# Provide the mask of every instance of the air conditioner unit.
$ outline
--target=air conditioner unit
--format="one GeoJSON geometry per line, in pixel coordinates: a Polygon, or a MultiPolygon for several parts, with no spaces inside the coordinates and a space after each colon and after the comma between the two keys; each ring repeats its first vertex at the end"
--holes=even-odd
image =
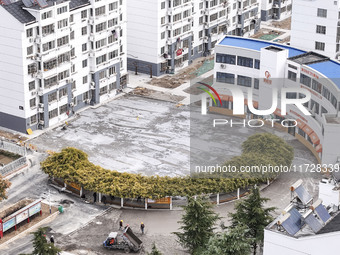
{"type": "Polygon", "coordinates": [[[222,64],[220,65],[221,69],[226,69],[226,65],[224,64],[222,64]]]}
{"type": "Polygon", "coordinates": [[[38,37],[37,38],[36,37],[34,41],[36,42],[34,43],[41,43],[41,39],[38,37]]]}
{"type": "Polygon", "coordinates": [[[73,107],[74,105],[74,103],[72,101],[70,104],[70,107],[73,107]]]}
{"type": "Polygon", "coordinates": [[[36,91],[32,91],[31,94],[33,96],[34,96],[38,93],[36,91]]]}
{"type": "Polygon", "coordinates": [[[95,89],[95,84],[96,83],[92,82],[90,84],[90,89],[93,90],[95,89]]]}
{"type": "Polygon", "coordinates": [[[40,103],[38,104],[39,108],[43,108],[44,106],[44,104],[42,103],[40,103]]]}
{"type": "Polygon", "coordinates": [[[40,120],[39,123],[40,125],[44,125],[44,121],[42,120],[40,120]]]}
{"type": "Polygon", "coordinates": [[[85,100],[86,105],[87,104],[90,104],[91,100],[89,99],[85,100]]]}
{"type": "Polygon", "coordinates": [[[33,38],[29,38],[29,42],[32,43],[34,42],[34,39],[33,38]]]}
{"type": "Polygon", "coordinates": [[[88,24],[93,25],[94,24],[94,20],[93,19],[89,19],[88,22],[88,24]]]}
{"type": "Polygon", "coordinates": [[[94,52],[90,52],[89,55],[89,57],[95,57],[95,53],[94,52]]]}

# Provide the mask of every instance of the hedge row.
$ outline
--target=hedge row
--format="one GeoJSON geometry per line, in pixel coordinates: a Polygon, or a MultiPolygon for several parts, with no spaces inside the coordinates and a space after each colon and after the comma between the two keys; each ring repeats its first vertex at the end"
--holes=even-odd
{"type": "MultiPolygon", "coordinates": [[[[109,195],[126,198],[135,198],[139,197],[150,198],[160,198],[168,196],[191,196],[200,194],[221,193],[234,191],[238,188],[249,186],[266,180],[269,176],[259,175],[239,176],[236,178],[215,178],[180,177],[175,177],[145,176],[138,174],[124,173],[104,169],[89,162],[87,154],[75,148],[65,148],[60,153],[56,153],[48,157],[41,165],[44,172],[51,176],[61,178],[68,182],[77,183],[87,190],[93,191],[109,195]]],[[[232,164],[241,163],[253,164],[250,159],[269,160],[273,165],[275,161],[271,159],[275,153],[278,157],[274,150],[270,156],[265,157],[257,152],[253,152],[246,146],[242,149],[248,152],[240,157],[236,157],[230,161],[232,164]],[[243,162],[244,158],[248,160],[243,162]]],[[[270,139],[281,140],[279,153],[282,153],[282,146],[288,149],[292,154],[292,149],[282,139],[265,133],[265,136],[271,136],[270,139]]],[[[288,161],[293,159],[286,156],[283,160],[281,154],[278,161],[288,161]]],[[[207,176],[197,176],[201,177],[207,176]]]]}

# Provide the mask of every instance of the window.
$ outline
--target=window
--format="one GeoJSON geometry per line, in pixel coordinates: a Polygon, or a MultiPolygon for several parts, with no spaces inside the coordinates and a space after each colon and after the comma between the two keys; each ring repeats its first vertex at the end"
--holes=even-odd
{"type": "Polygon", "coordinates": [[[253,68],[253,59],[244,57],[240,57],[240,55],[237,59],[237,64],[240,66],[248,67],[253,68]]]}
{"type": "Polygon", "coordinates": [[[109,76],[114,75],[116,72],[115,66],[111,67],[108,69],[109,76]]]}
{"type": "Polygon", "coordinates": [[[216,62],[218,63],[222,63],[235,65],[236,63],[236,57],[235,55],[231,55],[221,54],[217,53],[216,56],[216,62]]]}
{"type": "Polygon", "coordinates": [[[44,72],[45,71],[47,71],[52,69],[56,67],[57,65],[57,59],[55,58],[53,59],[52,59],[43,63],[44,72]]]}
{"type": "Polygon", "coordinates": [[[181,5],[181,0],[174,0],[173,3],[173,7],[175,7],[179,5],[181,5]]]}
{"type": "Polygon", "coordinates": [[[322,94],[326,99],[330,100],[330,96],[331,94],[329,90],[325,87],[323,87],[322,94]]]}
{"type": "Polygon", "coordinates": [[[88,78],[89,77],[85,76],[83,78],[83,84],[86,84],[88,82],[88,78]]]}
{"type": "Polygon", "coordinates": [[[293,92],[287,92],[286,94],[286,98],[291,99],[296,99],[297,97],[297,93],[293,92]]]}
{"type": "Polygon", "coordinates": [[[86,59],[82,61],[82,66],[83,68],[87,67],[87,59],[86,59]]]}
{"type": "Polygon", "coordinates": [[[96,65],[98,65],[104,62],[106,62],[106,54],[103,55],[96,58],[96,65]]]}
{"type": "Polygon", "coordinates": [[[293,65],[289,64],[288,63],[288,67],[293,69],[296,70],[297,70],[297,67],[293,65]]]}
{"type": "Polygon", "coordinates": [[[330,101],[335,108],[337,109],[337,101],[336,97],[332,94],[331,95],[331,100],[330,101]]]}
{"type": "Polygon", "coordinates": [[[43,26],[42,29],[42,35],[45,36],[49,34],[54,33],[54,24],[50,24],[50,25],[43,26]]]}
{"type": "Polygon", "coordinates": [[[75,34],[75,32],[73,30],[70,34],[70,40],[74,40],[75,34]]]}
{"type": "Polygon", "coordinates": [[[234,84],[235,82],[235,75],[230,73],[225,73],[217,72],[217,82],[221,82],[230,84],[234,84]]]}
{"type": "Polygon", "coordinates": [[[37,72],[37,65],[34,63],[27,66],[28,72],[28,74],[31,74],[37,72]]]}
{"type": "Polygon", "coordinates": [[[98,49],[106,45],[107,43],[106,38],[103,38],[103,39],[96,41],[95,46],[96,44],[96,49],[98,49]]]}
{"type": "Polygon", "coordinates": [[[117,39],[115,35],[110,35],[108,38],[108,44],[110,44],[117,41],[117,39]]]}
{"type": "Polygon", "coordinates": [[[110,60],[111,59],[116,58],[118,55],[118,50],[114,50],[116,51],[109,52],[108,56],[110,60]]]}
{"type": "Polygon", "coordinates": [[[30,124],[32,125],[36,123],[37,123],[37,115],[34,115],[30,117],[30,124]]]}
{"type": "Polygon", "coordinates": [[[315,45],[315,49],[317,50],[324,51],[325,49],[325,43],[321,42],[317,42],[316,40],[315,45]]]}
{"type": "Polygon", "coordinates": [[[67,88],[63,88],[59,90],[59,99],[60,99],[65,96],[67,95],[67,88]]]}
{"type": "Polygon", "coordinates": [[[66,113],[67,111],[67,104],[64,105],[60,107],[59,108],[59,113],[62,114],[66,113]]]}
{"type": "Polygon", "coordinates": [[[33,54],[33,46],[29,46],[31,47],[27,47],[27,55],[29,55],[33,54]]]}
{"type": "Polygon", "coordinates": [[[60,29],[66,27],[68,24],[68,19],[67,18],[59,21],[58,22],[58,29],[60,29]]]}
{"type": "Polygon", "coordinates": [[[210,16],[210,22],[214,21],[214,20],[218,19],[218,13],[216,13],[210,16]]]}
{"type": "Polygon", "coordinates": [[[66,70],[58,74],[58,79],[59,81],[65,79],[69,77],[69,70],[66,70]]]}
{"type": "Polygon", "coordinates": [[[73,81],[71,87],[72,91],[75,90],[76,90],[76,81],[73,81]]]}
{"type": "Polygon", "coordinates": [[[254,68],[256,69],[260,69],[260,60],[256,59],[255,58],[254,68]]]}
{"type": "Polygon", "coordinates": [[[118,2],[112,2],[114,3],[110,3],[109,6],[109,11],[112,11],[118,9],[118,2]]]}
{"type": "Polygon", "coordinates": [[[87,43],[83,43],[85,44],[82,44],[82,52],[87,51],[87,43]]]}
{"type": "Polygon", "coordinates": [[[326,26],[317,25],[316,28],[316,33],[322,34],[326,34],[326,26]]]}
{"type": "Polygon", "coordinates": [[[105,6],[102,6],[95,9],[95,16],[98,16],[106,14],[105,13],[105,6]]]}
{"type": "Polygon", "coordinates": [[[83,99],[84,101],[90,99],[89,94],[89,92],[84,92],[86,93],[83,93],[82,97],[83,95],[83,99]]]}
{"type": "Polygon", "coordinates": [[[63,36],[65,37],[62,37],[58,39],[57,40],[57,46],[59,47],[69,43],[69,37],[67,36],[63,36]]]}
{"type": "Polygon", "coordinates": [[[110,27],[114,26],[118,24],[118,19],[116,18],[114,18],[108,21],[108,27],[110,27]]]}
{"type": "Polygon", "coordinates": [[[52,11],[47,11],[49,12],[42,13],[41,19],[43,20],[48,18],[52,17],[52,11]]]}
{"type": "Polygon", "coordinates": [[[49,94],[48,97],[48,102],[50,103],[57,100],[57,92],[56,91],[54,92],[49,94]]]}
{"type": "Polygon", "coordinates": [[[29,81],[29,91],[31,91],[35,89],[35,81],[31,81],[30,83],[29,81]]]}
{"type": "Polygon", "coordinates": [[[32,108],[36,107],[36,98],[33,98],[29,100],[30,106],[30,108],[32,108]]]}
{"type": "Polygon", "coordinates": [[[27,29],[26,32],[26,37],[32,37],[33,35],[33,29],[31,28],[29,29],[27,29]]]}
{"type": "Polygon", "coordinates": [[[161,17],[161,24],[162,26],[165,22],[165,17],[161,17]]]}
{"type": "Polygon", "coordinates": [[[328,112],[322,105],[321,107],[321,116],[323,114],[327,114],[328,112]]]}
{"type": "Polygon", "coordinates": [[[176,28],[178,29],[173,30],[173,36],[177,36],[181,34],[181,28],[176,28]]]}
{"type": "Polygon", "coordinates": [[[237,78],[237,85],[248,87],[251,87],[252,81],[253,80],[249,77],[238,75],[237,78]]]}
{"type": "Polygon", "coordinates": [[[161,9],[165,9],[165,2],[161,2],[161,9]]]}
{"type": "Polygon", "coordinates": [[[191,24],[189,24],[184,26],[183,27],[183,33],[189,31],[190,31],[191,27],[191,24]]]}
{"type": "Polygon", "coordinates": [[[255,77],[254,82],[254,89],[257,89],[258,91],[259,87],[259,79],[256,79],[255,77]]]}
{"type": "Polygon", "coordinates": [[[288,79],[293,81],[296,82],[297,78],[297,74],[295,72],[289,71],[288,72],[288,79]]]}
{"type": "Polygon", "coordinates": [[[57,76],[55,76],[44,80],[44,84],[45,88],[48,88],[57,84],[57,76]]]}
{"type": "Polygon", "coordinates": [[[310,108],[314,113],[319,114],[319,103],[318,103],[313,100],[311,100],[311,103],[310,108]]]}
{"type": "Polygon", "coordinates": [[[51,111],[49,111],[49,119],[50,119],[54,118],[58,116],[58,108],[55,109],[51,111]]]}
{"type": "Polygon", "coordinates": [[[104,71],[99,72],[99,78],[100,80],[105,78],[106,76],[106,70],[102,70],[104,71]]]}
{"type": "Polygon", "coordinates": [[[303,74],[301,74],[300,79],[300,83],[301,83],[309,87],[311,87],[311,78],[303,74]]]}
{"type": "Polygon", "coordinates": [[[161,39],[165,39],[165,32],[162,32],[161,35],[161,39]]]}
{"type": "Polygon", "coordinates": [[[82,12],[81,10],[81,19],[83,19],[87,18],[87,10],[83,10],[82,12]]]}
{"type": "Polygon", "coordinates": [[[81,32],[82,35],[86,35],[87,33],[87,27],[85,26],[86,27],[82,27],[81,32]]]}
{"type": "Polygon", "coordinates": [[[97,24],[96,27],[96,32],[100,32],[104,30],[105,28],[106,30],[106,22],[102,22],[104,23],[97,24]]]}
{"type": "Polygon", "coordinates": [[[103,86],[105,87],[100,88],[99,95],[103,95],[107,93],[107,86],[103,86]]]}
{"type": "Polygon", "coordinates": [[[317,81],[313,79],[312,82],[312,89],[321,94],[322,90],[322,84],[317,81]]]}
{"type": "Polygon", "coordinates": [[[57,14],[61,14],[67,12],[67,6],[64,6],[57,9],[57,14]]]}
{"type": "Polygon", "coordinates": [[[327,9],[323,9],[319,8],[317,10],[317,16],[320,17],[327,18],[327,9]]]}

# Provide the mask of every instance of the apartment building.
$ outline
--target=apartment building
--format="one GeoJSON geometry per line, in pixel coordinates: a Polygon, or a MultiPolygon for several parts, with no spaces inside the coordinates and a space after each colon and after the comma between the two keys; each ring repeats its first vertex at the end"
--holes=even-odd
{"type": "Polygon", "coordinates": [[[230,34],[244,36],[250,36],[259,29],[260,21],[260,5],[258,0],[248,0],[244,1],[230,0],[212,0],[210,1],[202,0],[130,0],[127,2],[128,24],[128,69],[138,72],[151,73],[157,76],[167,73],[173,73],[177,70],[190,64],[194,59],[211,54],[217,41],[226,34],[230,34]]]}
{"type": "MultiPolygon", "coordinates": [[[[227,36],[217,43],[215,50],[215,65],[214,76],[215,80],[214,87],[221,96],[222,105],[218,102],[217,106],[210,105],[210,111],[233,116],[233,94],[227,89],[223,89],[229,84],[233,84],[243,91],[247,95],[248,89],[252,88],[253,100],[253,107],[260,110],[271,109],[273,105],[273,87],[276,87],[279,91],[283,88],[290,89],[301,88],[307,90],[311,93],[311,100],[303,105],[311,114],[307,116],[294,104],[287,105],[287,115],[281,113],[281,99],[279,98],[274,113],[270,116],[258,116],[251,114],[247,99],[245,103],[245,116],[238,116],[245,118],[254,118],[275,119],[279,121],[274,126],[294,136],[308,149],[313,153],[320,164],[336,164],[340,158],[339,143],[340,145],[340,81],[339,77],[340,71],[340,64],[327,57],[314,52],[309,52],[289,46],[254,39],[227,36]],[[290,120],[291,124],[289,128],[279,125],[282,120],[290,120]],[[291,120],[297,121],[296,127],[291,120]]],[[[287,93],[288,98],[295,99],[305,97],[302,93],[293,93],[287,93]]]]}
{"type": "Polygon", "coordinates": [[[302,48],[308,51],[314,51],[327,56],[333,59],[338,59],[340,50],[340,21],[339,17],[340,5],[340,1],[310,0],[293,0],[293,8],[291,32],[291,46],[302,48]]]}
{"type": "Polygon", "coordinates": [[[22,132],[39,129],[43,129],[66,120],[76,112],[87,105],[95,105],[115,95],[127,84],[126,37],[126,0],[47,0],[21,0],[14,2],[3,0],[0,9],[0,38],[1,42],[0,53],[0,126],[22,132]]]}
{"type": "Polygon", "coordinates": [[[287,18],[291,16],[292,12],[292,0],[262,0],[261,3],[261,20],[264,21],[277,20],[277,21],[286,19],[287,18]]]}

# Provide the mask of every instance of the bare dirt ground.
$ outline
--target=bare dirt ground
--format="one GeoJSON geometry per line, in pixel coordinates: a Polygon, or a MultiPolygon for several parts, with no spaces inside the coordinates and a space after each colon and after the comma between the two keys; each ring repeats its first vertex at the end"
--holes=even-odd
{"type": "Polygon", "coordinates": [[[180,96],[172,95],[157,91],[145,88],[139,87],[138,87],[128,94],[139,96],[140,96],[148,98],[161,100],[164,101],[177,103],[183,100],[186,97],[180,96]]]}
{"type": "Polygon", "coordinates": [[[27,138],[20,135],[21,134],[14,133],[14,130],[13,133],[8,131],[2,130],[0,128],[0,138],[2,137],[8,140],[10,140],[16,142],[23,141],[27,140],[27,138]]]}
{"type": "Polygon", "coordinates": [[[250,37],[253,38],[257,39],[265,35],[277,34],[278,36],[283,34],[284,33],[276,30],[263,29],[260,29],[257,33],[250,37]]]}
{"type": "Polygon", "coordinates": [[[0,150],[0,166],[2,165],[6,165],[19,158],[20,158],[20,155],[18,155],[6,152],[7,151],[0,150]]]}
{"type": "Polygon", "coordinates": [[[168,88],[176,88],[178,87],[187,81],[196,77],[195,72],[198,69],[203,65],[206,60],[211,60],[215,57],[213,56],[207,56],[209,57],[204,57],[196,59],[191,65],[179,71],[177,74],[173,75],[169,75],[163,76],[159,78],[153,78],[149,83],[149,84],[161,87],[168,88]]]}
{"type": "Polygon", "coordinates": [[[273,27],[284,29],[290,30],[291,28],[291,17],[284,20],[280,21],[273,21],[272,23],[273,27]]]}

